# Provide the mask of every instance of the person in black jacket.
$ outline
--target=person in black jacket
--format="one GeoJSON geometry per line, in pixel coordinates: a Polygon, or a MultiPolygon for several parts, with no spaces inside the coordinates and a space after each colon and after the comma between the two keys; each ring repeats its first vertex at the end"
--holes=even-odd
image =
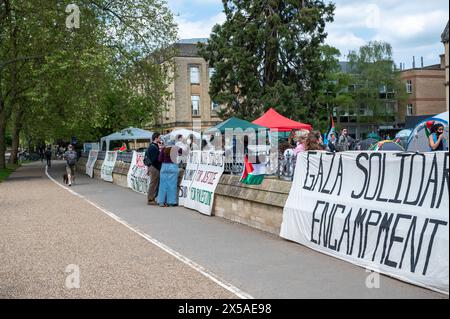
{"type": "Polygon", "coordinates": [[[150,177],[150,181],[147,195],[148,205],[156,205],[156,199],[159,186],[161,163],[159,160],[160,149],[159,144],[161,142],[160,133],[154,133],[152,137],[152,142],[149,146],[145,154],[145,158],[144,162],[148,167],[148,173],[150,177]]]}

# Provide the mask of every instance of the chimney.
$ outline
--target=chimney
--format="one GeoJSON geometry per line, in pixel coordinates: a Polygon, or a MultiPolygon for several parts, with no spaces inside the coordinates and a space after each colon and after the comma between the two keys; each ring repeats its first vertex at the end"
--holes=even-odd
{"type": "Polygon", "coordinates": [[[415,56],[413,56],[412,68],[414,69],[415,67],[415,56]]]}
{"type": "Polygon", "coordinates": [[[421,56],[421,68],[425,67],[424,66],[423,60],[423,56],[421,56]]]}
{"type": "Polygon", "coordinates": [[[445,69],[445,54],[441,54],[440,57],[440,68],[445,69]]]}

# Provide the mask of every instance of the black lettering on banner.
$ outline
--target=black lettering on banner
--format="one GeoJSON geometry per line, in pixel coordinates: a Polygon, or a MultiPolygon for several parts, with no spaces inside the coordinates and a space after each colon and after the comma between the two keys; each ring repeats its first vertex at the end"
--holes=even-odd
{"type": "Polygon", "coordinates": [[[353,251],[354,243],[356,232],[356,228],[358,227],[360,231],[359,249],[358,253],[358,257],[360,257],[362,248],[363,228],[364,219],[365,219],[367,213],[367,209],[360,208],[355,219],[353,229],[353,233],[351,246],[350,255],[352,255],[353,251]]]}
{"type": "Polygon", "coordinates": [[[393,218],[394,215],[392,214],[385,213],[383,217],[382,221],[381,221],[376,244],[372,258],[372,261],[374,261],[380,240],[381,235],[384,230],[385,234],[383,246],[383,249],[381,259],[379,263],[383,262],[387,245],[387,242],[390,228],[393,218]]]}
{"type": "Polygon", "coordinates": [[[321,189],[323,180],[323,165],[322,156],[323,154],[321,153],[319,161],[319,167],[317,177],[315,182],[312,188],[313,192],[316,188],[317,183],[319,180],[319,176],[320,178],[319,190],[321,189]]]}
{"type": "Polygon", "coordinates": [[[338,169],[335,182],[331,191],[331,193],[334,193],[334,190],[337,184],[338,180],[340,180],[339,189],[338,193],[336,194],[339,196],[341,192],[343,179],[343,166],[342,155],[339,155],[339,158],[338,169]]]}
{"type": "Polygon", "coordinates": [[[329,204],[327,201],[325,204],[325,207],[322,212],[321,219],[319,225],[319,234],[318,245],[321,245],[322,233],[325,239],[325,227],[326,223],[329,204]]]}
{"type": "Polygon", "coordinates": [[[405,162],[405,158],[411,155],[412,154],[398,154],[396,155],[401,157],[400,173],[399,174],[398,185],[395,197],[394,199],[390,199],[389,202],[396,203],[401,203],[401,200],[398,199],[402,185],[403,179],[404,166],[405,162]]]}
{"type": "Polygon", "coordinates": [[[365,192],[364,199],[371,200],[373,200],[376,196],[379,187],[381,174],[382,157],[381,153],[372,153],[369,158],[369,164],[368,185],[365,192]],[[372,159],[375,157],[379,158],[378,159],[378,166],[377,183],[373,196],[368,196],[368,194],[370,186],[370,182],[372,175],[372,159]]]}
{"type": "Polygon", "coordinates": [[[398,214],[394,223],[391,236],[389,248],[385,259],[384,264],[390,267],[396,268],[397,266],[397,262],[396,262],[389,260],[389,256],[394,242],[398,242],[402,243],[404,239],[405,238],[401,237],[395,236],[395,232],[398,225],[399,220],[402,218],[406,219],[410,219],[413,217],[410,215],[402,214],[398,214]]]}
{"type": "Polygon", "coordinates": [[[377,226],[381,218],[382,214],[380,211],[374,210],[370,210],[370,212],[366,222],[365,229],[364,244],[362,253],[361,258],[364,258],[367,246],[368,236],[369,230],[368,232],[369,226],[377,226]],[[371,218],[373,214],[377,214],[378,216],[376,220],[371,222],[371,218]]]}
{"type": "Polygon", "coordinates": [[[318,242],[318,241],[314,239],[314,227],[315,223],[321,221],[315,217],[316,215],[317,210],[319,206],[325,204],[325,201],[318,201],[317,200],[316,205],[313,211],[312,217],[311,234],[311,242],[315,243],[316,245],[318,242]]]}
{"type": "Polygon", "coordinates": [[[323,245],[324,247],[328,247],[328,241],[330,228],[330,224],[333,217],[333,215],[336,209],[337,204],[333,204],[332,208],[331,208],[328,220],[328,222],[323,225],[324,230],[324,234],[323,239],[324,243],[323,245]]]}
{"type": "Polygon", "coordinates": [[[328,231],[328,248],[329,248],[336,251],[337,249],[337,239],[334,239],[334,244],[332,244],[331,236],[332,236],[334,225],[335,216],[337,213],[339,208],[341,210],[340,213],[344,213],[346,208],[346,206],[345,205],[337,204],[335,208],[333,213],[329,220],[328,231]],[[331,226],[330,224],[331,221],[331,226]]]}
{"type": "Polygon", "coordinates": [[[420,153],[415,153],[417,154],[412,155],[411,160],[409,176],[408,184],[406,193],[405,198],[403,202],[403,204],[411,205],[415,205],[419,202],[421,193],[422,191],[425,173],[426,161],[425,155],[420,153]],[[418,156],[422,157],[422,161],[421,178],[418,193],[416,199],[413,201],[408,201],[410,189],[411,187],[413,176],[414,159],[417,155],[418,156]]]}
{"type": "Polygon", "coordinates": [[[363,172],[364,176],[364,184],[361,191],[357,196],[353,190],[351,196],[351,197],[355,199],[358,199],[362,197],[364,193],[367,183],[368,176],[368,172],[366,168],[360,163],[361,158],[364,157],[367,161],[369,157],[367,153],[360,153],[356,158],[356,166],[363,172]]]}
{"type": "Polygon", "coordinates": [[[307,167],[305,179],[303,189],[307,190],[311,190],[313,185],[314,185],[315,175],[311,175],[312,178],[311,183],[308,187],[307,184],[307,183],[309,176],[310,178],[309,170],[310,172],[310,152],[308,152],[307,155],[307,167]]]}
{"type": "Polygon", "coordinates": [[[379,191],[377,196],[376,201],[382,202],[386,202],[389,200],[386,198],[382,198],[381,196],[383,189],[385,177],[386,169],[386,153],[384,153],[383,156],[383,160],[381,178],[381,183],[379,191]]]}
{"type": "Polygon", "coordinates": [[[449,165],[448,167],[449,162],[448,160],[449,154],[447,151],[444,156],[444,167],[443,176],[442,180],[440,193],[439,198],[437,203],[436,208],[440,208],[441,201],[443,196],[444,190],[447,190],[447,197],[448,197],[450,185],[449,182],[449,165]],[[445,187],[445,182],[447,182],[447,187],[445,187]]]}
{"type": "MultiPolygon", "coordinates": [[[[410,225],[405,242],[404,247],[400,261],[399,268],[400,269],[402,269],[405,253],[408,247],[408,242],[411,241],[410,256],[410,268],[413,273],[415,272],[415,269],[418,262],[419,257],[422,244],[423,236],[423,230],[422,232],[422,236],[420,236],[419,245],[416,253],[414,245],[415,241],[415,234],[416,228],[417,216],[414,216],[410,225]]],[[[424,224],[425,229],[428,222],[428,219],[426,219],[424,223],[424,224]]]]}
{"type": "Polygon", "coordinates": [[[432,193],[432,198],[430,206],[430,208],[434,208],[434,206],[437,194],[438,178],[437,154],[434,154],[430,172],[426,187],[421,200],[419,204],[420,208],[422,206],[426,197],[427,197],[428,191],[430,184],[434,184],[434,187],[432,193]]]}
{"type": "MultiPolygon", "coordinates": [[[[337,153],[332,153],[332,158],[330,166],[328,173],[327,178],[323,187],[320,191],[321,193],[330,194],[331,192],[331,190],[327,190],[326,187],[329,181],[332,171],[335,158],[336,154],[337,153]]],[[[328,152],[327,155],[329,155],[328,152]]]]}
{"type": "Polygon", "coordinates": [[[338,246],[337,251],[340,251],[341,246],[344,235],[347,234],[347,249],[346,254],[349,255],[350,243],[350,220],[352,213],[352,208],[351,208],[345,219],[344,223],[344,227],[342,232],[341,235],[338,246]]]}
{"type": "Polygon", "coordinates": [[[426,273],[428,266],[435,237],[437,230],[440,225],[445,226],[448,224],[446,221],[431,219],[430,222],[431,223],[435,224],[429,243],[429,244],[427,252],[426,259],[422,275],[426,275],[426,273]]]}

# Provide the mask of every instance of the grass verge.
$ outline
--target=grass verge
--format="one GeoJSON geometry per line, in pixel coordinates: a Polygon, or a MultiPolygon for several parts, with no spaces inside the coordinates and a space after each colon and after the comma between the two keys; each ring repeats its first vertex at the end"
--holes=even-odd
{"type": "Polygon", "coordinates": [[[20,165],[14,164],[7,164],[7,167],[4,169],[0,169],[0,183],[6,179],[11,173],[17,169],[20,165]]]}

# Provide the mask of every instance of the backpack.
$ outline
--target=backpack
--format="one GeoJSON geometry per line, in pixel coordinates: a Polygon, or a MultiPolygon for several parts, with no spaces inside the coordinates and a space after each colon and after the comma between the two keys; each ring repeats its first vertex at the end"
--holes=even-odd
{"type": "Polygon", "coordinates": [[[67,163],[69,166],[73,166],[75,165],[77,160],[77,156],[76,152],[72,151],[69,151],[67,155],[67,163]]]}

